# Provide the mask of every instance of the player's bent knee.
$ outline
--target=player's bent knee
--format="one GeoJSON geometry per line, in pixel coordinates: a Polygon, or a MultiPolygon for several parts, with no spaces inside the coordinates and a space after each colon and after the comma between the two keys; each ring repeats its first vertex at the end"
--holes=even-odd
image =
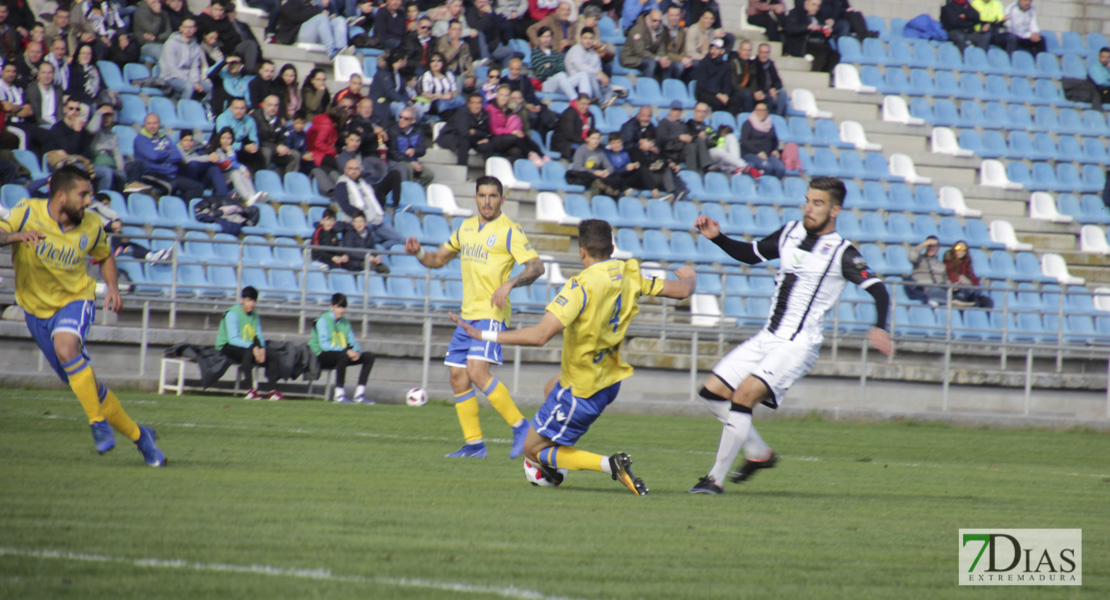
{"type": "Polygon", "coordinates": [[[484,389],[488,386],[492,379],[489,369],[489,363],[481,362],[469,363],[465,371],[468,380],[478,387],[484,389]]]}
{"type": "Polygon", "coordinates": [[[82,348],[81,339],[74,335],[63,333],[58,333],[53,339],[55,353],[59,360],[64,363],[73,360],[81,353],[82,348]]]}

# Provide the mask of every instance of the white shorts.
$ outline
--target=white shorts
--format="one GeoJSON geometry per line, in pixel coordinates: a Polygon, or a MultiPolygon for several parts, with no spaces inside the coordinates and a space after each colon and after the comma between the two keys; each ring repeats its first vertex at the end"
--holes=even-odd
{"type": "Polygon", "coordinates": [[[763,330],[725,355],[714,367],[712,373],[734,391],[747,376],[754,376],[765,384],[771,392],[772,397],[762,403],[772,408],[778,408],[788,389],[811,370],[818,359],[820,344],[813,344],[808,341],[782,339],[767,331],[763,330]]]}

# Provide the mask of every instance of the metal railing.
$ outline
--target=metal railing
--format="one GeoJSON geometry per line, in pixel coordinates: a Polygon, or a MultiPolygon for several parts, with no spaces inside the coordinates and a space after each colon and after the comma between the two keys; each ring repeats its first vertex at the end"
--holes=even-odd
{"type": "MultiPolygon", "coordinates": [[[[274,287],[272,277],[262,272],[264,285],[259,288],[261,305],[267,312],[296,317],[298,334],[304,334],[309,320],[327,307],[334,290],[348,294],[350,320],[361,322],[361,337],[368,336],[371,322],[422,326],[423,363],[422,388],[429,383],[433,329],[437,324],[454,328],[445,311],[459,308],[462,299],[449,298],[443,286],[460,280],[451,269],[392,272],[386,277],[375,273],[366,259],[362,271],[320,270],[311,261],[312,248],[350,253],[363,251],[340,247],[315,247],[286,243],[184,239],[180,237],[130,236],[132,240],[150,240],[158,246],[175,248],[170,261],[150,267],[158,277],[133,280],[133,297],[143,299],[141,376],[145,374],[145,355],[152,303],[165,305],[169,328],[176,328],[179,311],[207,313],[222,312],[244,286],[252,284],[252,269],[293,275],[294,289],[274,287]],[[235,251],[216,252],[217,261],[199,260],[182,250],[191,240],[210,245],[234,245],[235,251]],[[352,276],[356,289],[310,289],[309,274],[319,272],[330,287],[332,277],[352,276]],[[302,258],[299,264],[265,260],[275,247],[296,249],[302,258]],[[206,270],[204,282],[179,281],[183,268],[196,267],[206,270]],[[396,295],[384,281],[395,278],[407,282],[408,295],[396,295]],[[213,268],[221,270],[225,280],[208,280],[213,268]],[[234,281],[228,279],[226,270],[234,270],[234,281]],[[265,247],[268,251],[254,252],[250,247],[265,247]]],[[[948,301],[934,310],[926,304],[908,302],[898,286],[922,284],[887,279],[892,302],[890,332],[900,345],[912,344],[922,351],[942,355],[943,410],[947,410],[953,351],[957,346],[962,353],[998,357],[1000,371],[1007,371],[1011,359],[1023,359],[1026,412],[1038,370],[1035,359],[1055,358],[1054,373],[1062,373],[1065,359],[1107,362],[1107,418],[1110,418],[1110,335],[1096,331],[1082,335],[1065,329],[1068,295],[1089,295],[1061,288],[1053,313],[1010,306],[1010,293],[1002,294],[1001,305],[990,309],[954,306],[951,301],[956,285],[928,286],[944,289],[948,301]],[[1055,330],[1024,331],[1013,324],[1018,314],[1055,317],[1055,330]],[[941,319],[928,326],[909,321],[907,306],[925,308],[941,319]],[[964,315],[983,312],[988,327],[960,327],[964,315]]],[[[718,354],[763,327],[767,314],[697,313],[689,302],[658,299],[644,303],[645,311],[628,329],[631,336],[657,338],[662,349],[669,339],[690,341],[690,397],[693,401],[697,382],[699,342],[705,337],[716,338],[718,354]]],[[[865,334],[874,321],[841,319],[841,305],[867,306],[873,301],[868,297],[841,298],[826,319],[824,331],[834,361],[846,350],[858,347],[861,392],[865,398],[867,381],[872,369],[865,334]]],[[[735,270],[697,268],[700,288],[716,289],[719,306],[726,307],[730,298],[767,300],[767,292],[729,293],[728,276],[763,278],[772,287],[770,271],[758,267],[735,270]],[[718,278],[716,284],[704,284],[711,278],[718,278]]],[[[535,321],[561,284],[545,277],[536,285],[544,286],[543,300],[511,298],[518,327],[535,321]]],[[[521,359],[520,348],[514,351],[512,391],[517,391],[521,359]]],[[[133,271],[142,261],[120,256],[121,272],[133,271]]],[[[407,256],[395,251],[373,251],[366,255],[407,256]]],[[[1006,292],[1030,291],[1007,287],[1006,292]]],[[[561,262],[572,269],[581,266],[561,262]]]]}

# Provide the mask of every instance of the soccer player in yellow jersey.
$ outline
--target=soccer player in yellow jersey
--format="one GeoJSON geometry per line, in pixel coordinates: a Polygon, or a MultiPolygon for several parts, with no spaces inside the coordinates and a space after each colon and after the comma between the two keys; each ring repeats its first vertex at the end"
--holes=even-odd
{"type": "MultiPolygon", "coordinates": [[[[405,251],[415,255],[426,267],[437,268],[444,266],[456,256],[460,256],[463,285],[462,319],[479,330],[497,332],[505,329],[511,312],[508,297],[513,288],[532,284],[543,272],[542,263],[521,228],[500,211],[505,198],[501,182],[496,177],[482,176],[476,182],[477,215],[467,219],[435,253],[426,252],[415,237],[406,240],[405,251]],[[514,278],[508,277],[517,263],[525,265],[523,271],[514,278]]],[[[479,420],[475,386],[482,390],[491,404],[513,428],[513,441],[509,458],[517,458],[522,452],[529,423],[517,408],[504,384],[490,374],[490,364],[502,364],[501,345],[490,342],[475,343],[460,326],[450,342],[444,362],[450,369],[450,382],[455,395],[456,409],[465,439],[463,447],[447,457],[486,457],[486,451],[479,420]]]]}
{"type": "Polygon", "coordinates": [[[156,434],[152,428],[138,425],[126,414],[114,393],[96,380],[84,342],[95,315],[95,282],[86,272],[86,259],[90,256],[98,260],[107,288],[105,309],[118,313],[122,307],[118,284],[116,264],[99,217],[83,219],[93,193],[88,172],[69,166],[58,170],[50,178],[48,200],[35,199],[21,201],[0,224],[0,246],[14,243],[12,257],[16,275],[16,300],[23,309],[28,328],[48,361],[63,381],[68,383],[88,416],[97,452],[103,453],[116,446],[112,427],[135,442],[146,463],[153,467],[163,466],[167,461],[156,444],[156,434]]]}
{"type": "Polygon", "coordinates": [[[560,375],[549,382],[545,402],[533,419],[524,448],[525,456],[542,471],[545,477],[557,485],[563,479],[558,469],[599,471],[609,474],[638,496],[648,494],[648,487],[630,471],[631,459],[625,452],[606,457],[572,447],[618,394],[621,381],[633,374],[633,368],[620,358],[620,348],[630,323],[639,311],[639,296],[650,295],[681,299],[690,296],[696,288],[696,272],[686,265],[675,272],[678,280],[663,280],[642,275],[638,261],[613,260],[612,230],[608,222],[592,219],[579,224],[579,242],[583,271],[569,280],[551,303],[539,324],[515,331],[481,331],[451,314],[453,319],[475,339],[511,345],[542,346],[556,334],[564,333],[560,375]]]}

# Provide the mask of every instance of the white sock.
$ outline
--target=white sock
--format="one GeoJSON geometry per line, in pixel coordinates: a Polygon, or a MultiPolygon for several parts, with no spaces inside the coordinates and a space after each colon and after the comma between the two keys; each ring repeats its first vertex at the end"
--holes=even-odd
{"type": "Polygon", "coordinates": [[[771,449],[761,437],[753,425],[750,430],[748,439],[743,446],[744,454],[746,459],[759,461],[764,460],[770,455],[771,449]]]}
{"type": "Polygon", "coordinates": [[[741,448],[747,439],[752,428],[752,414],[730,410],[727,421],[722,430],[721,439],[715,463],[709,474],[716,482],[723,483],[741,448]]]}
{"type": "Polygon", "coordinates": [[[613,474],[609,457],[602,457],[600,461],[601,470],[605,473],[611,475],[613,474]]]}
{"type": "Polygon", "coordinates": [[[729,411],[730,413],[731,403],[727,400],[711,400],[699,395],[699,398],[702,402],[718,421],[724,424],[727,422],[729,411]]]}
{"type": "Polygon", "coordinates": [[[337,400],[345,399],[346,396],[344,388],[337,387],[334,391],[334,399],[337,400]]]}
{"type": "Polygon", "coordinates": [[[358,385],[356,388],[355,392],[355,396],[365,395],[365,386],[363,385],[358,385]]]}

